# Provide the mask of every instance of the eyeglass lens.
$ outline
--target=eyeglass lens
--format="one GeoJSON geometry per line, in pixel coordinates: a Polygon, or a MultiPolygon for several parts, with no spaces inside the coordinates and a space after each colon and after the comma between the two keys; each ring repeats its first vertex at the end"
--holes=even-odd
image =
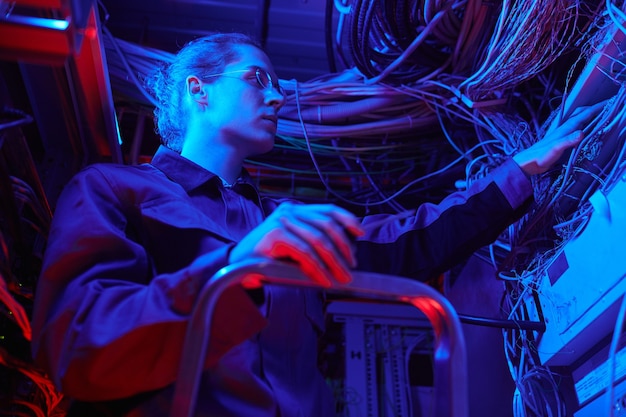
{"type": "Polygon", "coordinates": [[[271,86],[276,89],[278,93],[284,96],[284,92],[282,88],[279,84],[278,80],[274,81],[271,76],[268,72],[260,68],[256,68],[256,77],[259,84],[264,88],[268,88],[271,86]]]}

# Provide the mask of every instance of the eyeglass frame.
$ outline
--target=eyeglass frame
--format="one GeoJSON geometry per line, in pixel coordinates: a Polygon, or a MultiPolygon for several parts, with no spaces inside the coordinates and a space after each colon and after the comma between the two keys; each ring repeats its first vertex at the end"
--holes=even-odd
{"type": "MultiPolygon", "coordinates": [[[[281,87],[277,77],[275,82],[270,72],[260,67],[256,66],[252,66],[248,69],[236,70],[216,74],[212,74],[202,77],[205,78],[210,78],[222,76],[226,76],[231,74],[248,72],[254,70],[257,83],[262,89],[267,90],[271,88],[275,89],[283,98],[286,97],[285,90],[281,87]],[[262,75],[260,75],[264,73],[269,83],[265,85],[262,79],[262,75]]],[[[240,78],[234,77],[226,77],[229,78],[239,79],[243,81],[247,81],[240,78]]]]}

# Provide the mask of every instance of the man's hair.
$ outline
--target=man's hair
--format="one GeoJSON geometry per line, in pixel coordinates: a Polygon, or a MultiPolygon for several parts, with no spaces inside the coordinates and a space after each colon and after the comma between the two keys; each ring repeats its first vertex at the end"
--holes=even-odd
{"type": "Polygon", "coordinates": [[[154,110],[155,132],[160,135],[161,143],[173,150],[180,153],[182,148],[182,140],[185,132],[188,109],[183,104],[183,99],[186,87],[185,82],[187,76],[194,75],[210,83],[214,79],[207,76],[223,72],[225,66],[240,57],[235,47],[239,45],[250,45],[262,49],[257,41],[247,35],[239,33],[217,33],[195,39],[184,45],[169,63],[165,63],[156,69],[153,74],[145,79],[146,88],[154,96],[158,103],[154,110]]]}

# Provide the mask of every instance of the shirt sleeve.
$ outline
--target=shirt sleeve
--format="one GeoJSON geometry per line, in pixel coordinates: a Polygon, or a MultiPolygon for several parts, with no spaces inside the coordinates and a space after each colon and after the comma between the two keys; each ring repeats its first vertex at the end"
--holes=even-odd
{"type": "MultiPolygon", "coordinates": [[[[105,176],[95,169],[88,168],[78,175],[67,185],[58,201],[37,289],[33,318],[33,357],[49,374],[59,389],[69,396],[79,400],[98,401],[125,397],[170,385],[176,378],[189,320],[197,297],[209,278],[227,263],[230,245],[222,242],[201,255],[187,267],[165,274],[156,274],[144,247],[128,236],[129,212],[105,176]]],[[[218,302],[210,329],[200,337],[209,337],[207,366],[214,364],[228,350],[259,331],[266,323],[256,306],[241,287],[233,286],[226,290],[218,302]]]]}
{"type": "Polygon", "coordinates": [[[530,180],[513,160],[509,160],[486,176],[472,183],[467,190],[456,192],[448,196],[438,204],[423,204],[416,209],[413,215],[385,222],[386,215],[376,215],[366,216],[363,220],[363,225],[368,232],[357,241],[358,270],[362,270],[409,277],[425,281],[433,278],[460,262],[479,248],[493,242],[504,229],[522,216],[533,201],[533,190],[530,180]]]}

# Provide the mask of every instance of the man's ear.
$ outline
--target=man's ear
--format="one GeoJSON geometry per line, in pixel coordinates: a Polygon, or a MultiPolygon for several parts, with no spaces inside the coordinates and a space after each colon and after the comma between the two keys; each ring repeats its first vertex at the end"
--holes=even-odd
{"type": "Polygon", "coordinates": [[[208,95],[206,91],[205,84],[196,76],[191,75],[186,78],[186,91],[188,95],[193,101],[193,102],[197,103],[203,107],[208,104],[208,95]]]}

